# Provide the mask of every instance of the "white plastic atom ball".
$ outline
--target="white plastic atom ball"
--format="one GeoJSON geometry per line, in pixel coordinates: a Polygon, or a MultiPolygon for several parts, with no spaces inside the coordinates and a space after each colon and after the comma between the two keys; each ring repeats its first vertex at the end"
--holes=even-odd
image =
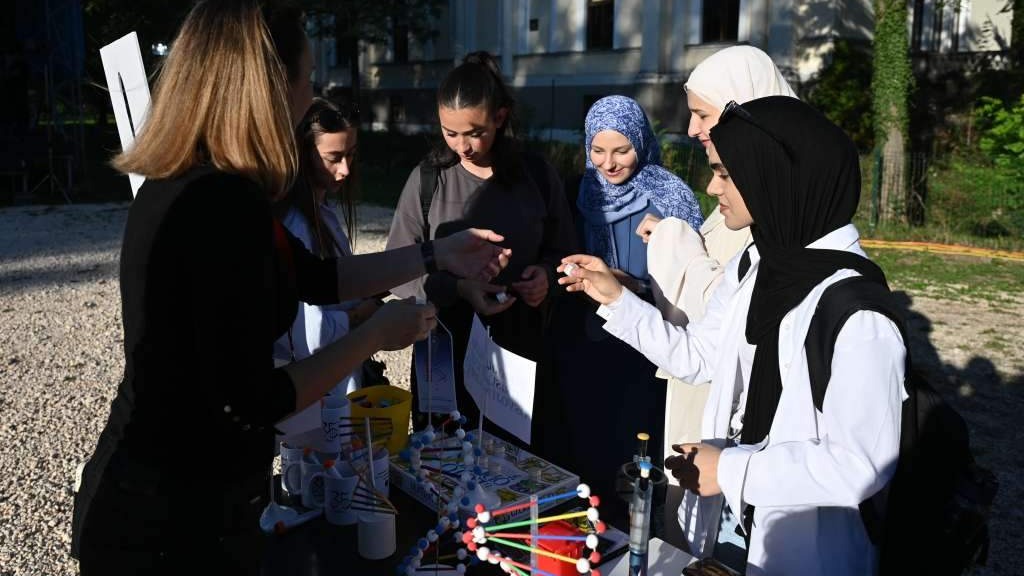
{"type": "Polygon", "coordinates": [[[596,523],[599,519],[599,513],[597,509],[593,507],[589,507],[587,511],[587,518],[592,522],[596,523]]]}
{"type": "Polygon", "coordinates": [[[472,533],[475,539],[476,538],[485,538],[485,531],[483,527],[478,525],[474,528],[472,533]]]}
{"type": "Polygon", "coordinates": [[[451,419],[456,420],[460,418],[461,416],[460,412],[457,410],[452,410],[449,415],[451,419]]]}
{"type": "Polygon", "coordinates": [[[472,475],[468,470],[464,470],[460,476],[460,481],[463,483],[468,483],[471,479],[472,481],[472,475]]]}
{"type": "Polygon", "coordinates": [[[424,554],[422,549],[418,549],[413,560],[413,562],[418,568],[419,566],[421,561],[424,555],[424,554]]]}
{"type": "Polygon", "coordinates": [[[462,440],[465,438],[466,434],[465,430],[458,428],[455,433],[456,437],[460,440],[462,440]]]}
{"type": "Polygon", "coordinates": [[[450,527],[451,523],[451,521],[447,515],[443,515],[440,519],[440,523],[442,527],[446,529],[450,527]]]}
{"type": "Polygon", "coordinates": [[[569,263],[565,265],[563,270],[563,274],[567,276],[572,276],[572,272],[579,266],[574,263],[569,263]]]}
{"type": "Polygon", "coordinates": [[[463,459],[466,466],[472,466],[474,463],[474,456],[471,454],[465,454],[463,459]]]}
{"type": "Polygon", "coordinates": [[[436,531],[432,529],[427,532],[427,540],[432,543],[437,541],[438,537],[438,535],[436,531]]]}
{"type": "MultiPolygon", "coordinates": [[[[455,529],[459,528],[460,524],[460,522],[457,518],[456,520],[452,521],[451,527],[454,529],[455,529]]],[[[453,512],[455,511],[454,509],[453,512]]]]}
{"type": "Polygon", "coordinates": [[[591,495],[591,491],[590,486],[584,483],[580,483],[577,488],[577,493],[580,498],[584,499],[588,499],[591,495]]]}
{"type": "MultiPolygon", "coordinates": [[[[458,504],[455,498],[454,498],[447,504],[446,509],[448,513],[457,512],[458,508],[458,504]]],[[[453,526],[458,526],[458,521],[457,519],[453,524],[453,526]]]]}
{"type": "Polygon", "coordinates": [[[477,548],[477,556],[480,561],[485,561],[489,558],[490,552],[489,548],[485,546],[482,546],[477,548]]]}
{"type": "Polygon", "coordinates": [[[436,437],[436,436],[435,432],[431,429],[424,431],[424,436],[427,442],[429,443],[434,441],[436,437]]]}
{"type": "Polygon", "coordinates": [[[405,572],[406,576],[415,576],[416,572],[417,569],[411,564],[409,564],[406,569],[405,572]]]}
{"type": "Polygon", "coordinates": [[[462,447],[463,452],[468,452],[472,453],[473,449],[473,445],[469,442],[468,441],[464,441],[463,440],[462,447]]]}
{"type": "Polygon", "coordinates": [[[577,571],[581,574],[585,574],[590,571],[590,564],[588,559],[584,558],[579,558],[576,563],[576,567],[577,571]]]}
{"type": "Polygon", "coordinates": [[[596,534],[589,534],[586,539],[585,543],[588,548],[592,549],[596,549],[599,544],[599,540],[596,534]]]}
{"type": "MultiPolygon", "coordinates": [[[[465,493],[465,489],[461,485],[457,485],[453,491],[453,502],[462,497],[465,493]]],[[[456,501],[456,506],[458,505],[456,501]]]]}
{"type": "Polygon", "coordinates": [[[456,572],[461,575],[466,573],[466,565],[464,564],[458,564],[456,567],[456,572]]]}
{"type": "Polygon", "coordinates": [[[494,551],[488,558],[489,563],[497,565],[501,560],[501,556],[499,551],[494,551]]]}
{"type": "Polygon", "coordinates": [[[477,517],[480,522],[485,524],[491,521],[491,513],[485,510],[484,512],[479,513],[477,517]]]}
{"type": "Polygon", "coordinates": [[[468,553],[466,549],[464,548],[459,548],[456,553],[456,556],[459,561],[464,560],[468,557],[468,553]]]}
{"type": "Polygon", "coordinates": [[[512,572],[512,566],[505,561],[501,561],[500,563],[499,561],[499,566],[503,572],[511,574],[512,572]]]}

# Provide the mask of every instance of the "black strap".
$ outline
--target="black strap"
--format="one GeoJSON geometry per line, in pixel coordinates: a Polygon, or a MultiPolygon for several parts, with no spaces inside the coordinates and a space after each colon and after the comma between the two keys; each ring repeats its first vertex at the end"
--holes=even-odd
{"type": "Polygon", "coordinates": [[[423,160],[419,165],[421,185],[420,190],[420,203],[422,212],[423,224],[423,242],[430,241],[429,211],[438,182],[439,172],[438,167],[434,165],[427,160],[423,160]]]}
{"type": "Polygon", "coordinates": [[[890,318],[897,326],[908,350],[906,357],[906,378],[910,373],[909,341],[905,330],[903,316],[887,286],[862,276],[856,276],[835,282],[825,290],[818,303],[810,324],[804,344],[806,354],[813,401],[816,408],[821,411],[831,375],[831,366],[836,339],[849,317],[856,312],[863,310],[878,312],[890,318]]]}

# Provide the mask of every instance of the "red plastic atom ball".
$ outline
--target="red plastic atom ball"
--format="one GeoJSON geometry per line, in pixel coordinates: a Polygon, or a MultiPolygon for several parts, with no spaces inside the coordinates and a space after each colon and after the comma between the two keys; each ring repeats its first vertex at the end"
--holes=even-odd
{"type": "Polygon", "coordinates": [[[476,527],[478,523],[476,518],[472,517],[471,517],[466,520],[466,526],[471,529],[475,528],[476,527]]]}
{"type": "Polygon", "coordinates": [[[598,507],[600,504],[600,498],[596,495],[592,495],[589,499],[590,506],[594,507],[598,507]]]}
{"type": "Polygon", "coordinates": [[[483,513],[486,510],[482,503],[479,503],[475,505],[474,509],[477,514],[483,513]]]}
{"type": "Polygon", "coordinates": [[[469,544],[473,541],[473,536],[471,531],[465,531],[462,535],[462,539],[463,543],[468,545],[469,544]]]}
{"type": "Polygon", "coordinates": [[[588,559],[591,564],[599,564],[602,558],[601,554],[595,550],[589,555],[588,559]]]}
{"type": "Polygon", "coordinates": [[[590,573],[591,575],[592,576],[601,576],[601,575],[600,571],[596,569],[592,569],[590,573]]]}
{"type": "Polygon", "coordinates": [[[596,528],[596,532],[599,534],[603,534],[606,530],[606,526],[604,522],[600,521],[598,521],[595,528],[596,528]]]}
{"type": "Polygon", "coordinates": [[[467,544],[467,549],[471,552],[476,552],[478,547],[476,543],[472,541],[467,544]]]}

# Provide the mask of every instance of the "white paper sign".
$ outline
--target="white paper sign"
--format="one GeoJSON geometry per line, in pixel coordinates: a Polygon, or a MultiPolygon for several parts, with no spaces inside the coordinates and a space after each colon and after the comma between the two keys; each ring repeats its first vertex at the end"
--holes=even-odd
{"type": "MultiPolygon", "coordinates": [[[[122,148],[126,150],[134,143],[136,135],[146,118],[151,102],[151,97],[137,36],[134,31],[117,40],[101,48],[100,53],[122,148]]],[[[130,173],[129,178],[134,196],[144,181],[144,176],[130,173]]]]}
{"type": "Polygon", "coordinates": [[[536,363],[506,350],[497,345],[488,337],[486,329],[475,314],[464,364],[464,374],[465,384],[481,411],[486,417],[526,443],[531,442],[531,428],[535,391],[536,363]]]}
{"type": "Polygon", "coordinates": [[[453,345],[451,334],[439,320],[436,328],[430,332],[429,337],[414,344],[413,354],[418,392],[418,410],[422,413],[449,413],[457,408],[454,374],[453,345]]]}

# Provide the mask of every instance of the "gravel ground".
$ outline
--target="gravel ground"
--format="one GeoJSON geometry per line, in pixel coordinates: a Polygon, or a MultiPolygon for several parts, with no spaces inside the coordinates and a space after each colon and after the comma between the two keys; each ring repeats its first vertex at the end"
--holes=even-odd
{"type": "MultiPolygon", "coordinates": [[[[89,456],[106,417],[122,371],[122,338],[117,273],[120,238],[127,211],[127,204],[0,208],[0,445],[0,557],[0,576],[77,574],[77,564],[68,554],[75,468],[89,456]]],[[[1024,512],[1014,503],[1024,499],[1020,470],[1024,467],[1024,429],[1013,424],[1024,412],[1024,353],[1022,349],[1024,301],[1018,294],[1006,294],[1000,303],[940,300],[921,293],[906,297],[912,314],[913,350],[918,363],[942,372],[945,390],[971,424],[973,446],[983,464],[997,472],[1002,487],[993,512],[993,542],[989,567],[976,573],[990,575],[1024,574],[1024,552],[1019,543],[1024,512]]],[[[365,206],[360,212],[359,252],[382,249],[392,211],[365,206]]],[[[392,382],[407,387],[408,351],[384,355],[392,382]]]]}

